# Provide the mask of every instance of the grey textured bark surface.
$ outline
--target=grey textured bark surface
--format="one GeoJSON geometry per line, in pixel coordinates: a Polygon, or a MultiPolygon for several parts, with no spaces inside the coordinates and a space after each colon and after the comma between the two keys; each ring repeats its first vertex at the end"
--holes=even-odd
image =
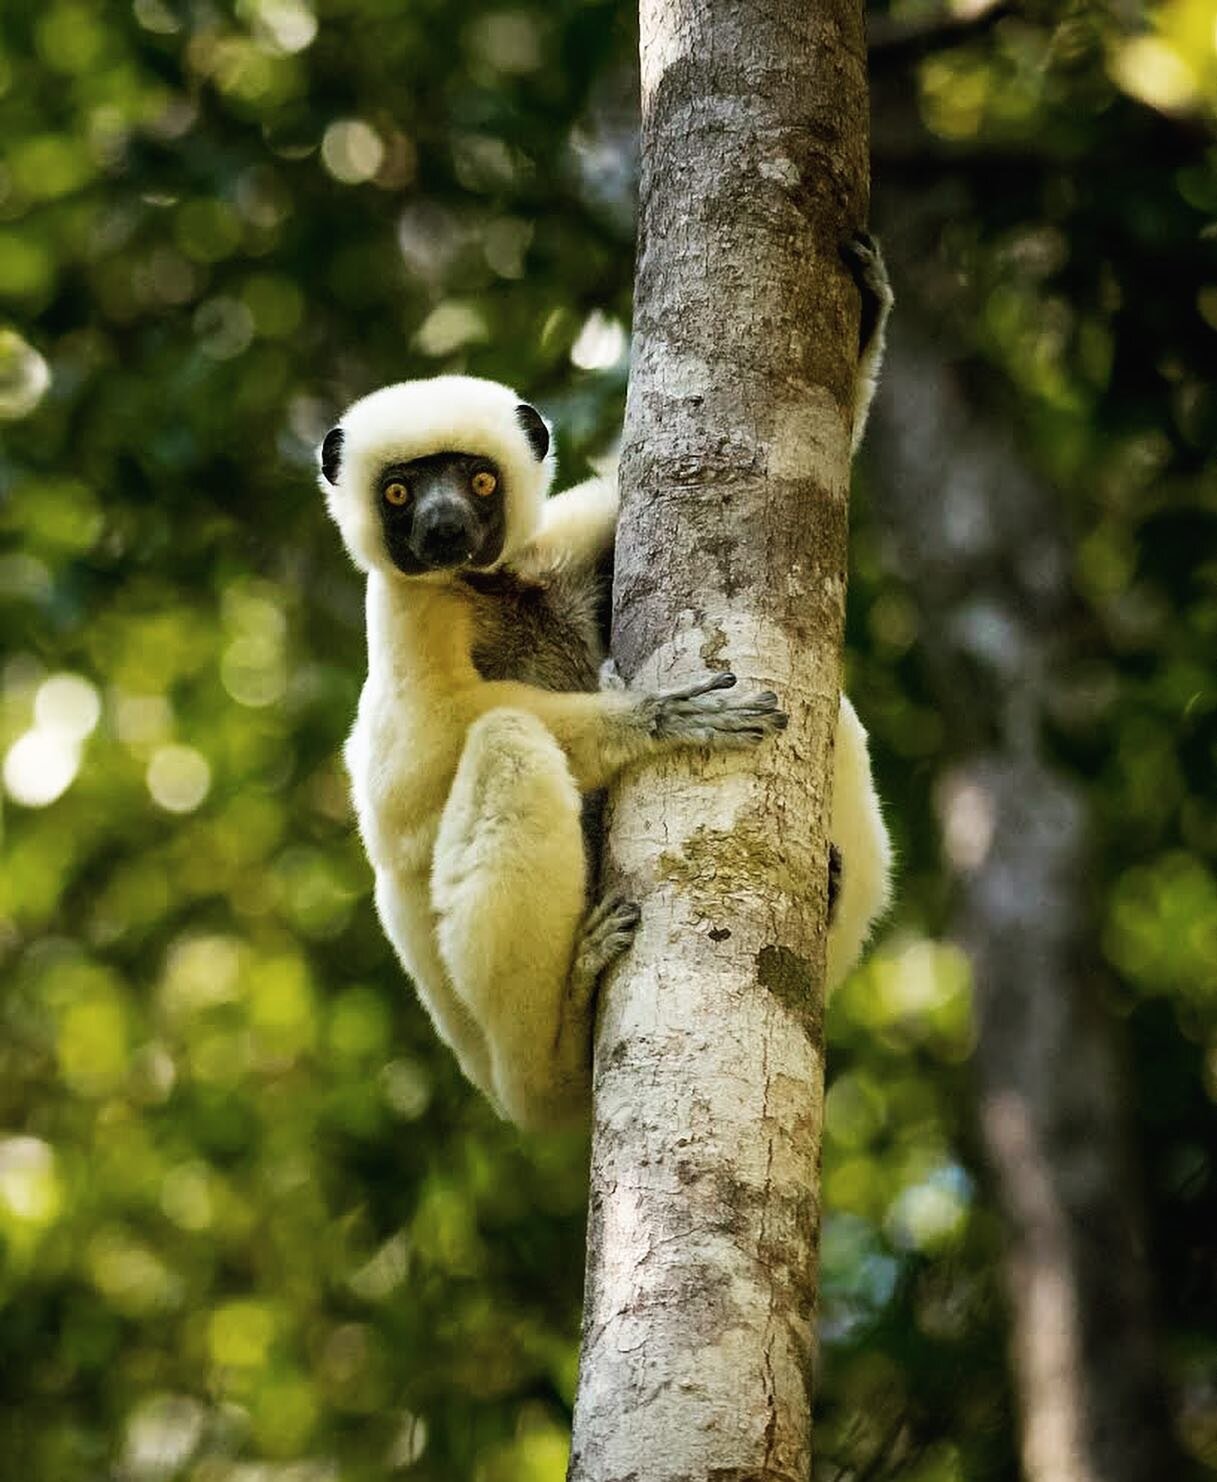
{"type": "Polygon", "coordinates": [[[944,844],[959,885],[956,930],[973,963],[978,1035],[975,1061],[981,1132],[1004,1219],[1014,1378],[1020,1406],[1022,1463],[1027,1482],[1149,1482],[1177,1474],[1163,1404],[1136,1182],[1130,1167],[1119,1058],[1096,992],[1099,954],[1086,891],[1090,868],[1084,801],[1076,787],[1046,764],[1040,749],[1045,718],[1068,661],[1069,565],[1057,496],[1027,471],[1010,436],[971,409],[942,353],[913,338],[905,319],[892,336],[870,442],[881,475],[883,515],[919,609],[921,645],[957,763],[939,790],[944,844]]]}
{"type": "Polygon", "coordinates": [[[867,119],[861,6],[854,0],[643,0],[641,15],[643,153],[634,350],[622,464],[623,511],[617,549],[614,654],[631,683],[664,683],[732,667],[744,683],[776,688],[792,720],[785,737],[739,759],[666,761],[629,779],[612,799],[607,874],[644,907],[634,949],[603,990],[598,1034],[584,1335],[570,1474],[578,1482],[804,1482],[809,1473],[823,1064],[822,1019],[829,765],[837,707],[845,577],[852,375],[857,345],[857,295],[838,257],[838,243],[866,218],[867,119]]]}

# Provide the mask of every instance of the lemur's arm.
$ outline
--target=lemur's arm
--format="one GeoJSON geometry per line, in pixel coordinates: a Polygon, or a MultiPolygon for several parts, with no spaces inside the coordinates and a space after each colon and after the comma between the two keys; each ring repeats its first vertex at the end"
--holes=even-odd
{"type": "Polygon", "coordinates": [[[886,326],[895,299],[879,244],[869,233],[858,231],[842,245],[841,253],[861,294],[859,334],[860,350],[855,382],[851,452],[856,452],[862,440],[876,388],[885,345],[886,326]]]}
{"type": "Polygon", "coordinates": [[[786,729],[787,719],[772,691],[726,694],[737,684],[734,674],[718,673],[700,683],[676,690],[647,693],[614,688],[593,692],[554,692],[510,680],[481,683],[469,695],[479,714],[503,707],[521,710],[538,717],[562,747],[580,791],[589,792],[606,786],[624,767],[665,750],[693,746],[736,750],[756,745],[768,735],[786,729]]]}
{"type": "Polygon", "coordinates": [[[544,505],[540,528],[513,564],[520,569],[551,567],[560,564],[593,567],[612,552],[618,509],[618,494],[615,470],[611,476],[595,477],[548,499],[544,505]]]}

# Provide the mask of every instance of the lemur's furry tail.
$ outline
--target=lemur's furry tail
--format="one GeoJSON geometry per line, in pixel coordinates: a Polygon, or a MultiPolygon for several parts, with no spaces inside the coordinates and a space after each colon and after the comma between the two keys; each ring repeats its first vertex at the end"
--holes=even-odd
{"type": "Polygon", "coordinates": [[[847,696],[841,695],[834,760],[833,808],[829,835],[840,859],[839,875],[828,935],[827,954],[827,984],[830,991],[842,981],[859,959],[875,921],[889,905],[892,847],[872,780],[866,734],[847,696]]]}

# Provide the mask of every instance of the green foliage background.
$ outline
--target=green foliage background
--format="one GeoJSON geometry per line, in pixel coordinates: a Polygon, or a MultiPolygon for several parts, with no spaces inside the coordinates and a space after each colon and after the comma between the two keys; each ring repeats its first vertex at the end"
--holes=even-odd
{"type": "MultiPolygon", "coordinates": [[[[361,597],[313,485],[313,446],[348,400],[384,381],[460,367],[513,382],[557,418],[567,480],[610,441],[621,412],[632,265],[633,15],[619,0],[500,5],[469,0],[54,0],[0,6],[0,590],[4,775],[0,962],[0,1477],[48,1482],[373,1482],[555,1482],[562,1477],[576,1363],[586,1150],[578,1139],[524,1139],[495,1121],[440,1053],[377,928],[337,756],[363,673],[361,597]]],[[[1078,594],[1093,624],[1088,661],[1056,738],[1061,762],[1085,781],[1102,846],[1095,892],[1107,999],[1137,1045],[1129,1091],[1147,1174],[1176,1429],[1195,1476],[1217,1472],[1216,880],[1217,508],[1214,0],[1169,0],[1133,26],[1116,5],[1032,6],[979,36],[906,65],[932,172],[952,195],[921,245],[938,270],[936,309],[1068,506],[1078,594]]],[[[930,800],[951,749],[918,666],[916,604],[884,557],[864,492],[857,512],[850,629],[852,684],[874,739],[904,863],[900,905],[877,956],[834,1001],[826,1171],[823,1451],[842,1468],[927,1482],[1016,1476],[993,1208],[976,1156],[967,1066],[972,1033],[967,965],[943,935],[948,903],[930,800]]]]}

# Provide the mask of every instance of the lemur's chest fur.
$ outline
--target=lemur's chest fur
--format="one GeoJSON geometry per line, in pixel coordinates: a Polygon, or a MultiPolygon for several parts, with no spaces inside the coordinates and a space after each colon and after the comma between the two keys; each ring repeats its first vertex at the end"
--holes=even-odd
{"type": "Polygon", "coordinates": [[[462,579],[473,607],[472,661],[483,680],[515,680],[553,691],[595,691],[598,687],[598,670],[604,651],[608,582],[605,574],[558,568],[532,576],[509,569],[490,573],[467,573],[462,579]]]}

